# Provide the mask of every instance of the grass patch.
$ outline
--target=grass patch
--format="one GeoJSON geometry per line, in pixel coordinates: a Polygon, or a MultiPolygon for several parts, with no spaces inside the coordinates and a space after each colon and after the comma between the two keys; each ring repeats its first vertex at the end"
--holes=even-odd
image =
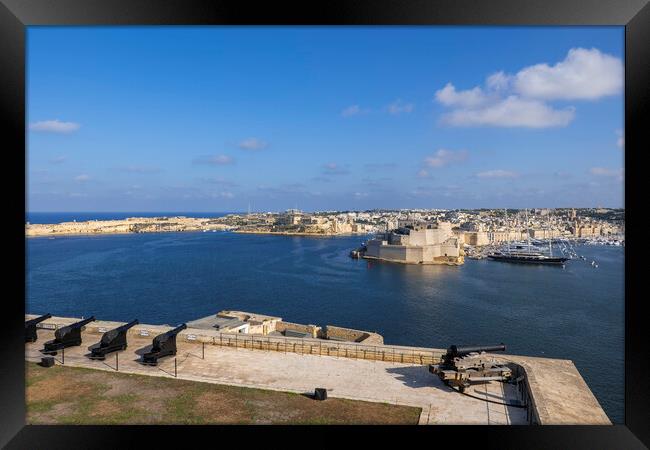
{"type": "Polygon", "coordinates": [[[300,394],[231,386],[133,374],[128,374],[56,365],[51,368],[43,368],[34,363],[26,363],[27,423],[34,424],[293,424],[417,424],[421,412],[419,408],[333,398],[323,401],[317,401],[300,394]]]}

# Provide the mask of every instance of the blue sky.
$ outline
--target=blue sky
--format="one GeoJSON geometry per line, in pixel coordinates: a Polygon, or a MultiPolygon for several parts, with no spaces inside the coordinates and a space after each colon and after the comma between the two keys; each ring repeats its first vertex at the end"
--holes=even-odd
{"type": "Polygon", "coordinates": [[[615,27],[29,27],[27,35],[27,182],[29,211],[241,211],[273,211],[296,207],[306,210],[393,208],[623,207],[623,81],[624,29],[615,27]]]}

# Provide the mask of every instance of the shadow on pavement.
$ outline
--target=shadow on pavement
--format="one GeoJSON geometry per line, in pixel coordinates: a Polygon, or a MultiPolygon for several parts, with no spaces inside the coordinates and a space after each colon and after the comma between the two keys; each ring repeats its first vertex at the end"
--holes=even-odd
{"type": "Polygon", "coordinates": [[[452,390],[443,384],[433,375],[428,372],[428,368],[425,366],[409,366],[405,367],[395,367],[386,369],[387,372],[398,376],[394,377],[405,385],[412,388],[433,387],[447,391],[452,390]]]}

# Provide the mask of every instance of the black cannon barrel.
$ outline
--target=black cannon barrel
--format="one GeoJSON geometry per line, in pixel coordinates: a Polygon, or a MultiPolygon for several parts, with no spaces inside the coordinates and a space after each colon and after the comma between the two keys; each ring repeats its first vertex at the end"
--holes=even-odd
{"type": "Polygon", "coordinates": [[[167,332],[167,334],[172,335],[178,334],[181,331],[186,329],[187,327],[188,326],[184,323],[177,327],[167,332]]]}
{"type": "Polygon", "coordinates": [[[28,320],[25,323],[26,326],[36,325],[37,324],[52,317],[53,316],[49,313],[42,316],[28,320]]]}
{"type": "Polygon", "coordinates": [[[97,319],[93,316],[92,316],[88,318],[74,323],[61,328],[79,328],[86,325],[91,322],[95,321],[97,319]]]}
{"type": "Polygon", "coordinates": [[[166,356],[176,355],[177,351],[176,342],[176,337],[179,332],[187,328],[187,324],[181,324],[181,325],[160,335],[156,336],[153,340],[151,351],[143,355],[142,360],[144,364],[151,364],[155,365],[159,362],[157,360],[166,356]]]}
{"type": "Polygon", "coordinates": [[[78,346],[81,344],[82,340],[81,334],[83,326],[91,322],[96,320],[94,316],[89,317],[89,318],[60,328],[55,331],[55,339],[44,343],[44,349],[40,351],[46,354],[55,355],[57,351],[66,348],[73,346],[78,346]]]}
{"type": "Polygon", "coordinates": [[[187,328],[187,325],[184,323],[177,327],[162,334],[156,337],[155,339],[162,338],[160,339],[164,339],[177,335],[181,331],[187,328]]]}
{"type": "Polygon", "coordinates": [[[134,326],[139,324],[138,318],[134,320],[116,328],[116,330],[122,331],[127,330],[133,327],[134,326]]]}
{"type": "Polygon", "coordinates": [[[60,328],[56,330],[55,335],[56,338],[59,338],[73,330],[79,329],[83,326],[91,322],[96,320],[94,316],[91,317],[69,325],[60,328]]]}
{"type": "Polygon", "coordinates": [[[113,341],[119,336],[124,334],[125,336],[127,330],[139,323],[137,319],[133,321],[115,328],[104,333],[100,341],[102,345],[109,345],[113,341]]]}
{"type": "Polygon", "coordinates": [[[32,319],[25,321],[25,342],[34,342],[38,339],[37,328],[37,324],[43,321],[52,317],[49,313],[42,316],[32,319]]]}
{"type": "Polygon", "coordinates": [[[447,353],[456,356],[460,356],[468,354],[474,352],[483,352],[506,351],[506,345],[502,343],[497,345],[475,346],[459,346],[453,345],[449,347],[447,353]]]}
{"type": "Polygon", "coordinates": [[[140,323],[137,319],[108,331],[103,334],[101,340],[97,343],[89,347],[92,353],[88,356],[92,359],[97,359],[101,360],[105,359],[106,355],[113,352],[127,349],[127,333],[128,329],[140,323]]]}

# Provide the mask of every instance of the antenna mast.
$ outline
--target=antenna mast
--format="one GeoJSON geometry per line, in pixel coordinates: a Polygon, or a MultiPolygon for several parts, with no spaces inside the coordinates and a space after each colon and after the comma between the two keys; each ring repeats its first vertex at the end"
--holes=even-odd
{"type": "Polygon", "coordinates": [[[530,249],[531,244],[530,242],[529,223],[527,208],[525,210],[526,227],[527,239],[528,246],[530,249]]]}
{"type": "Polygon", "coordinates": [[[550,213],[548,219],[549,237],[549,256],[553,257],[552,256],[552,233],[550,215],[550,213]]]}

